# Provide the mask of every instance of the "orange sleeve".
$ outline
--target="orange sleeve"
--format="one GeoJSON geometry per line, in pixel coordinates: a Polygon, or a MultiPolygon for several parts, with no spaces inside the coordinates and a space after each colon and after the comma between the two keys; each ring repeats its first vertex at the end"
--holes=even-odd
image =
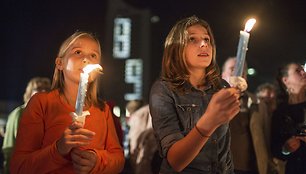
{"type": "Polygon", "coordinates": [[[40,97],[35,94],[31,99],[23,113],[19,126],[17,136],[15,150],[12,157],[10,168],[12,174],[19,173],[35,174],[40,173],[47,173],[58,168],[59,168],[69,162],[58,153],[55,142],[43,148],[42,147],[42,143],[44,136],[44,123],[43,119],[44,111],[44,96],[40,97]]]}
{"type": "Polygon", "coordinates": [[[93,149],[96,153],[98,158],[95,166],[91,173],[100,173],[111,174],[120,173],[123,169],[125,160],[123,150],[119,142],[118,137],[117,138],[114,122],[111,113],[106,108],[107,122],[107,130],[106,145],[105,150],[101,150],[93,149]]]}

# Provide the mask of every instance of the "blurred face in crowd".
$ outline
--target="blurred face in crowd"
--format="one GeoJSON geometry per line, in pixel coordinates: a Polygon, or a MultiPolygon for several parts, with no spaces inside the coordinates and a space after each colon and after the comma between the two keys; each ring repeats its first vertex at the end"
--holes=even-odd
{"type": "MultiPolygon", "coordinates": [[[[236,58],[234,57],[228,59],[227,60],[224,64],[222,72],[222,78],[228,82],[229,82],[229,77],[233,75],[236,62],[236,58]]],[[[247,79],[247,67],[245,64],[242,76],[246,81],[247,79]]]]}
{"type": "Polygon", "coordinates": [[[257,96],[261,99],[269,103],[272,103],[276,96],[275,91],[272,89],[264,88],[266,89],[263,89],[257,93],[257,96]]]}
{"type": "Polygon", "coordinates": [[[286,87],[291,91],[288,92],[293,93],[298,93],[302,90],[305,90],[306,84],[306,77],[305,72],[302,66],[297,64],[290,64],[288,67],[287,76],[283,77],[282,80],[286,87]]]}
{"type": "Polygon", "coordinates": [[[229,82],[229,77],[232,76],[234,70],[235,62],[236,64],[236,60],[235,58],[231,58],[227,60],[224,65],[222,73],[222,78],[228,82],[229,82]]]}

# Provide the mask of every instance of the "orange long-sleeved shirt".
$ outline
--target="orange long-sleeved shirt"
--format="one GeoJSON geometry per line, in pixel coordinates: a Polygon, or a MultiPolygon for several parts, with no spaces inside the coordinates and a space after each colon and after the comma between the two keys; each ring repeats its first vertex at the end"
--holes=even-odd
{"type": "MultiPolygon", "coordinates": [[[[72,163],[71,161],[61,156],[58,152],[56,146],[56,141],[62,136],[64,131],[72,122],[72,117],[68,114],[75,109],[60,100],[60,96],[58,90],[54,90],[49,93],[39,93],[34,95],[29,102],[23,114],[18,130],[15,151],[12,157],[10,169],[11,169],[11,173],[33,173],[37,174],[50,173],[54,174],[61,173],[69,174],[74,173],[72,163]]],[[[85,128],[96,133],[91,143],[83,148],[94,150],[97,155],[97,162],[91,173],[118,173],[123,169],[124,163],[124,154],[117,137],[111,113],[107,104],[102,112],[99,108],[93,107],[89,108],[90,115],[86,117],[85,128]]]]}

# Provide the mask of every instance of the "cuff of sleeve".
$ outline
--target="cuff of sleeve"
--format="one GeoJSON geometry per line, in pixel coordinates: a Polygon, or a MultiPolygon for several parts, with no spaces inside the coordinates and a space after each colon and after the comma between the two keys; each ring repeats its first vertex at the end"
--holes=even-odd
{"type": "Polygon", "coordinates": [[[69,160],[68,160],[59,154],[58,149],[57,151],[56,140],[51,146],[51,150],[50,148],[51,154],[50,152],[52,159],[56,162],[54,163],[60,164],[64,164],[69,162],[69,160]]]}
{"type": "Polygon", "coordinates": [[[288,156],[286,155],[290,155],[292,153],[289,151],[284,147],[282,147],[282,154],[288,156]]]}
{"type": "Polygon", "coordinates": [[[175,134],[171,134],[163,138],[161,141],[162,155],[161,153],[162,157],[166,157],[168,152],[168,151],[173,144],[183,138],[183,135],[179,133],[173,133],[175,134]]]}
{"type": "Polygon", "coordinates": [[[96,154],[97,160],[96,158],[96,163],[94,167],[90,172],[90,174],[96,173],[101,170],[102,167],[105,166],[102,161],[102,158],[101,157],[95,149],[86,149],[92,151],[96,154]],[[101,166],[102,163],[103,166],[101,166]]]}

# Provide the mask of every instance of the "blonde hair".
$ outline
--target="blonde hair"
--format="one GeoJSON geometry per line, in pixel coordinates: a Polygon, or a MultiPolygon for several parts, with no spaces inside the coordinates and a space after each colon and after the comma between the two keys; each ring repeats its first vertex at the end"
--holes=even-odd
{"type": "Polygon", "coordinates": [[[51,82],[49,78],[43,77],[33,77],[28,83],[25,92],[23,96],[23,99],[25,104],[28,103],[28,102],[33,94],[34,93],[36,92],[49,91],[51,87],[51,82]]]}
{"type": "MultiPolygon", "coordinates": [[[[91,33],[79,31],[77,31],[65,40],[62,44],[59,50],[57,58],[62,58],[66,55],[68,50],[73,43],[75,43],[77,39],[87,37],[85,38],[89,38],[93,40],[97,43],[99,50],[98,49],[100,58],[101,56],[101,48],[100,43],[97,37],[91,33]]],[[[85,105],[86,105],[90,106],[91,104],[102,109],[104,108],[104,102],[101,101],[98,97],[98,79],[100,78],[96,78],[94,81],[88,84],[87,95],[86,94],[85,105]]],[[[53,90],[58,89],[60,93],[63,93],[64,87],[65,89],[64,82],[64,76],[63,71],[55,67],[52,83],[51,89],[53,90]]]]}
{"type": "Polygon", "coordinates": [[[187,46],[188,38],[188,34],[187,30],[190,26],[199,25],[203,26],[207,31],[210,37],[210,41],[212,46],[212,61],[210,65],[206,69],[206,76],[203,80],[207,81],[211,81],[213,87],[220,88],[220,80],[221,80],[219,68],[216,62],[216,49],[215,42],[211,28],[207,22],[195,16],[190,16],[192,17],[185,18],[179,21],[174,25],[166,38],[162,63],[162,69],[161,76],[162,80],[169,82],[170,87],[174,90],[178,90],[182,89],[183,84],[189,79],[189,72],[185,56],[185,47],[187,46]]]}

